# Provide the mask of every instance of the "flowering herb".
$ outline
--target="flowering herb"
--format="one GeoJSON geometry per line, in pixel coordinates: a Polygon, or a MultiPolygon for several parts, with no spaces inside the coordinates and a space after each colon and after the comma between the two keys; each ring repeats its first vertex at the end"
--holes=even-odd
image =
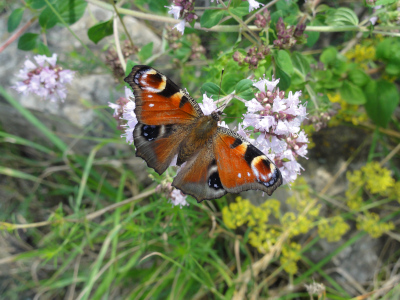
{"type": "Polygon", "coordinates": [[[18,82],[13,86],[19,93],[25,95],[32,93],[37,95],[44,99],[48,99],[53,102],[59,100],[64,101],[66,97],[66,84],[71,82],[75,72],[70,70],[63,70],[61,66],[56,65],[57,58],[57,54],[53,54],[50,58],[44,55],[40,55],[34,56],[35,63],[28,59],[24,62],[24,68],[20,70],[17,76],[22,80],[18,82]]]}
{"type": "Polygon", "coordinates": [[[255,141],[255,145],[271,159],[275,161],[276,166],[280,169],[283,177],[283,184],[293,182],[297,177],[302,167],[297,161],[298,156],[306,157],[307,152],[308,138],[304,131],[299,128],[306,117],[306,104],[301,104],[299,99],[301,92],[290,93],[285,99],[285,92],[275,89],[280,80],[269,81],[264,78],[252,84],[260,91],[254,95],[257,97],[245,103],[248,111],[244,116],[242,127],[245,133],[250,127],[254,128],[254,132],[261,132],[255,141]]]}
{"type": "Polygon", "coordinates": [[[180,17],[184,20],[182,20],[177,24],[173,27],[177,29],[183,36],[186,23],[186,22],[190,23],[197,19],[199,17],[195,14],[194,9],[194,0],[174,0],[174,4],[169,7],[165,6],[169,9],[168,13],[173,15],[175,19],[179,19],[180,17]]]}

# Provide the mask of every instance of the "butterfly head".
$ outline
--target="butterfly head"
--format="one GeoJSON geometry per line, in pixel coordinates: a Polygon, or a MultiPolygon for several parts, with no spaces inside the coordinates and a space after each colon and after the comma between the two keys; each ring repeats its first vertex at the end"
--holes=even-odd
{"type": "Polygon", "coordinates": [[[222,111],[218,110],[216,110],[211,113],[212,118],[216,120],[217,122],[221,121],[221,119],[222,111]]]}

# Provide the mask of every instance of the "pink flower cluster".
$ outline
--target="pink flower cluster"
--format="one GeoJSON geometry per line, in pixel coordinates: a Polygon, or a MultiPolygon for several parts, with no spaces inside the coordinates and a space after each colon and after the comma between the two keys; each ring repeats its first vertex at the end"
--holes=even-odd
{"type": "Polygon", "coordinates": [[[176,28],[183,36],[186,23],[186,22],[190,23],[198,18],[194,11],[194,0],[174,0],[174,5],[169,6],[171,7],[165,6],[169,9],[168,13],[173,15],[175,19],[179,19],[181,16],[183,20],[174,26],[173,28],[176,28]]]}
{"type": "Polygon", "coordinates": [[[24,68],[20,70],[18,76],[22,81],[17,82],[13,87],[19,92],[25,95],[29,93],[33,93],[44,99],[48,98],[52,102],[59,100],[63,101],[66,97],[66,84],[71,82],[75,72],[68,70],[63,70],[60,66],[56,65],[57,58],[57,54],[53,54],[51,58],[44,55],[38,55],[34,57],[36,64],[31,61],[32,60],[27,59],[24,64],[24,68]]]}
{"type": "Polygon", "coordinates": [[[255,132],[260,132],[260,135],[255,139],[254,144],[272,160],[273,160],[282,173],[283,179],[283,185],[292,182],[296,179],[302,168],[297,161],[298,156],[306,157],[308,140],[304,130],[300,130],[300,125],[306,117],[306,104],[302,105],[299,99],[301,92],[290,93],[285,99],[285,92],[275,88],[280,80],[269,81],[264,78],[253,84],[260,92],[256,93],[254,98],[246,103],[248,111],[244,116],[243,124],[239,124],[239,133],[246,137],[248,127],[253,127],[255,132]]]}

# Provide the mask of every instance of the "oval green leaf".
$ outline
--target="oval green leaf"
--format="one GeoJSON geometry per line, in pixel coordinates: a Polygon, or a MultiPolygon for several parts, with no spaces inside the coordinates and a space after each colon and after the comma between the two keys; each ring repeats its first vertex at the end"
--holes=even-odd
{"type": "Polygon", "coordinates": [[[383,127],[387,127],[393,113],[399,103],[399,93],[395,85],[383,79],[376,81],[371,80],[366,87],[365,92],[367,99],[365,106],[367,112],[369,116],[376,125],[383,127]]]}
{"type": "Polygon", "coordinates": [[[280,90],[284,90],[288,89],[291,83],[291,79],[289,75],[284,71],[278,67],[276,69],[276,78],[279,78],[280,80],[278,86],[280,90]]]}
{"type": "Polygon", "coordinates": [[[344,81],[340,90],[341,97],[349,104],[356,105],[361,105],[366,103],[366,99],[364,94],[361,88],[347,81],[344,81]]]}
{"type": "Polygon", "coordinates": [[[352,82],[356,85],[361,87],[368,83],[370,79],[370,77],[363,71],[359,69],[353,69],[349,71],[348,76],[349,80],[352,82]]]}
{"type": "Polygon", "coordinates": [[[214,9],[216,10],[205,10],[204,14],[201,17],[200,21],[201,27],[206,28],[210,28],[216,25],[220,22],[223,17],[227,15],[227,12],[224,10],[214,9]]]}
{"type": "MultiPolygon", "coordinates": [[[[218,95],[220,90],[219,86],[214,83],[210,82],[206,82],[208,83],[203,84],[200,90],[202,94],[205,93],[206,93],[210,96],[211,95],[218,95]]],[[[222,90],[221,93],[222,95],[222,90]]]]}
{"type": "Polygon", "coordinates": [[[39,34],[31,33],[26,33],[20,37],[18,43],[18,49],[26,51],[34,50],[32,49],[36,48],[37,43],[39,34]]]}
{"type": "Polygon", "coordinates": [[[11,32],[15,30],[19,25],[22,19],[25,8],[18,8],[14,10],[13,10],[8,19],[8,32],[11,32]]]}
{"type": "Polygon", "coordinates": [[[91,27],[88,31],[88,38],[96,44],[102,39],[107,36],[109,36],[113,34],[113,27],[112,18],[111,20],[104,22],[99,23],[91,27]]]}
{"type": "Polygon", "coordinates": [[[284,50],[279,50],[276,56],[275,57],[276,62],[278,67],[290,76],[291,75],[292,75],[294,71],[292,61],[289,54],[284,50]]]}

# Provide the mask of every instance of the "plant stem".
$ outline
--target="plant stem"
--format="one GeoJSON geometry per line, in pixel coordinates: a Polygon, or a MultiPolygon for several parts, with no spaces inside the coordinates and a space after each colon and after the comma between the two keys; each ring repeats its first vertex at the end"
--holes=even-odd
{"type": "Polygon", "coordinates": [[[4,51],[7,47],[24,33],[33,23],[33,22],[37,20],[37,17],[34,17],[31,19],[22,27],[16,32],[6,41],[0,46],[0,53],[4,51]]]}

